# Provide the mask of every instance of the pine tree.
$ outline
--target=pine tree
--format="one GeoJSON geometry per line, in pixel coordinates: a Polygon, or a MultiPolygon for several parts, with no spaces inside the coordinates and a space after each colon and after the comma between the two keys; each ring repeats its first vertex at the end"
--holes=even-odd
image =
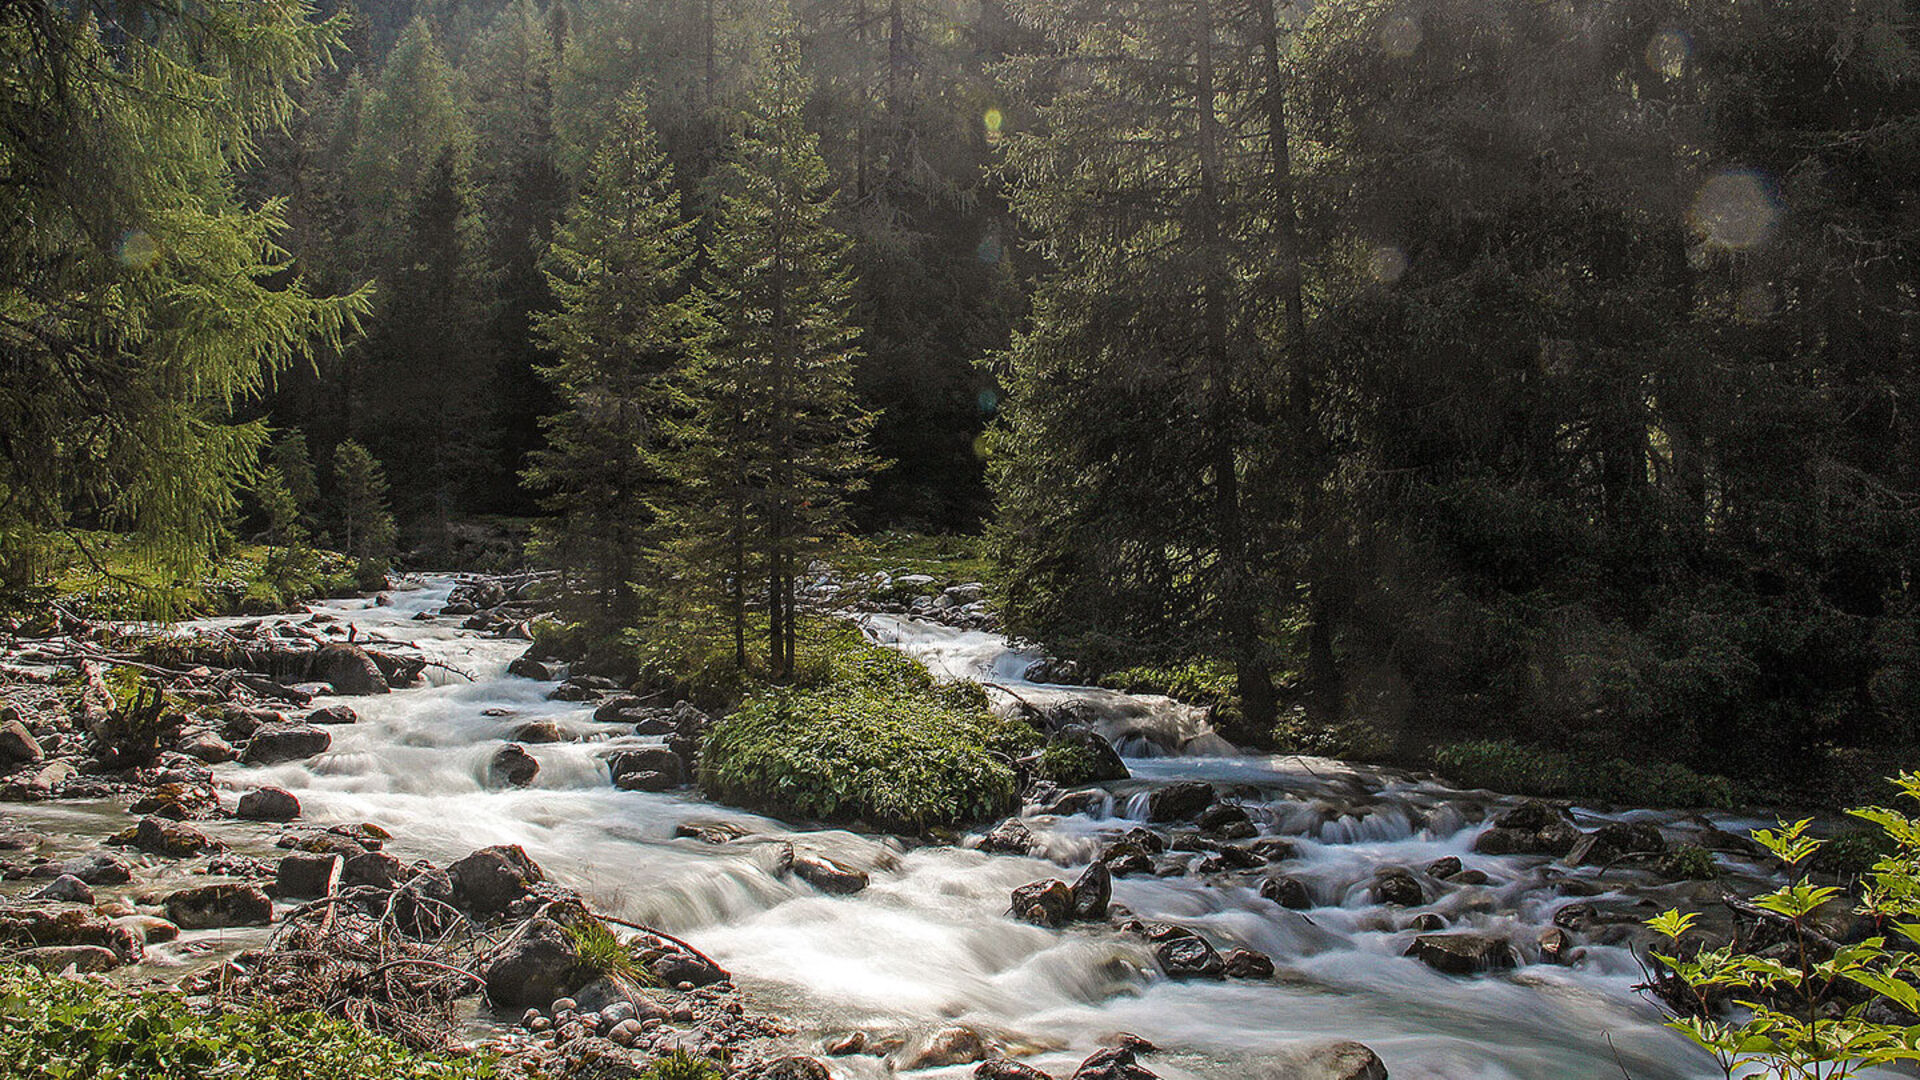
{"type": "Polygon", "coordinates": [[[270,200],[251,208],[235,195],[234,171],[251,156],[258,133],[286,124],[293,105],[286,86],[306,81],[338,41],[340,26],[311,21],[306,3],[203,0],[194,19],[153,0],[75,4],[30,0],[0,9],[0,52],[8,57],[8,76],[0,82],[0,159],[6,162],[7,213],[0,215],[0,348],[8,374],[0,382],[0,580],[27,584],[39,573],[44,536],[75,521],[134,530],[184,570],[220,540],[267,437],[263,424],[234,422],[236,407],[262,394],[278,371],[351,333],[366,297],[317,297],[292,270],[274,240],[283,230],[282,203],[270,200]]]}
{"type": "Polygon", "coordinates": [[[681,368],[702,338],[698,314],[689,296],[692,228],[682,220],[670,169],[649,124],[643,97],[637,90],[622,99],[590,168],[587,187],[566,218],[549,255],[547,273],[560,310],[536,319],[537,333],[558,360],[540,371],[566,407],[544,423],[549,445],[535,454],[526,475],[529,485],[547,493],[541,504],[554,516],[536,528],[536,555],[575,579],[578,616],[599,630],[632,627],[640,615],[637,585],[650,547],[658,542],[654,508],[665,482],[660,461],[681,368]]]}
{"type": "Polygon", "coordinates": [[[394,520],[388,506],[388,484],[382,466],[363,445],[347,439],[336,447],[333,465],[333,479],[342,546],[346,552],[368,564],[382,567],[393,557],[396,533],[394,520]]]}
{"type": "Polygon", "coordinates": [[[272,467],[278,471],[285,485],[295,513],[302,525],[311,526],[313,512],[318,502],[319,490],[315,469],[304,433],[296,429],[284,432],[274,440],[270,455],[272,467]]]}
{"type": "Polygon", "coordinates": [[[783,682],[793,671],[798,631],[796,576],[844,526],[847,500],[873,468],[864,443],[873,420],[852,400],[855,347],[848,242],[829,225],[833,196],[816,140],[803,123],[807,82],[801,69],[797,28],[783,4],[771,16],[764,72],[716,181],[718,216],[703,289],[716,330],[693,378],[700,411],[682,464],[697,488],[697,504],[686,508],[688,534],[702,538],[708,579],[725,582],[737,662],[744,666],[749,576],[761,583],[766,616],[769,676],[783,682]]]}

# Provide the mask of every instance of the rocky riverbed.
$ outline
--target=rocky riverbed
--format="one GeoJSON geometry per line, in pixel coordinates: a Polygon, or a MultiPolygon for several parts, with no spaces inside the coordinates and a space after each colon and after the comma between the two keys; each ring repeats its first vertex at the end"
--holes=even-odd
{"type": "Polygon", "coordinates": [[[1673,904],[1706,910],[1723,936],[1738,931],[1720,891],[1758,886],[1769,873],[1727,815],[1597,811],[1453,790],[1430,778],[1321,760],[1235,756],[1187,705],[1029,680],[1035,658],[983,629],[964,592],[945,602],[945,625],[886,612],[867,616],[868,634],[922,659],[940,675],[989,683],[1002,703],[1055,733],[1119,747],[1114,778],[1073,789],[1030,785],[1021,815],[949,842],[800,827],[703,803],[689,787],[707,717],[687,705],[645,700],[527,654],[525,581],[441,579],[287,618],[199,622],[147,674],[176,685],[186,718],[144,762],[96,753],[109,713],[139,710],[109,685],[111,641],[15,642],[0,662],[10,716],[0,718],[4,890],[0,942],[40,965],[339,1010],[414,1041],[489,1045],[545,1072],[621,1075],[672,1049],[715,1057],[739,1075],[877,1077],[890,1074],[1077,1077],[1510,1078],[1617,1075],[1683,1080],[1718,1075],[1635,990],[1642,919],[1673,904]]]}

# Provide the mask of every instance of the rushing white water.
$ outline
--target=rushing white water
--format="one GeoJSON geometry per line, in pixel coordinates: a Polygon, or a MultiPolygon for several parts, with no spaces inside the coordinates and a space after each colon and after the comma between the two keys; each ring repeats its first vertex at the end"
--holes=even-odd
{"type": "MultiPolygon", "coordinates": [[[[545,701],[550,685],[504,675],[523,643],[491,640],[411,617],[445,603],[448,581],[376,605],[360,600],[326,605],[361,634],[416,642],[428,656],[473,675],[381,697],[349,699],[361,722],[332,729],[333,749],[311,761],[265,768],[223,766],[217,775],[231,794],[265,784],[294,790],[312,822],[371,821],[392,830],[401,856],[448,860],[484,844],[519,843],[557,878],[582,888],[604,909],[679,932],[733,970],[745,988],[820,1040],[851,1029],[905,1033],[956,1019],[1038,1052],[1034,1064],[1063,1075],[1105,1035],[1133,1030],[1165,1048],[1150,1065],[1169,1080],[1273,1075],[1295,1047],[1342,1037],[1372,1045],[1398,1080],[1545,1080],[1619,1077],[1623,1065],[1636,1080],[1705,1080],[1720,1073],[1630,990],[1640,971],[1624,947],[1593,947],[1575,968],[1530,962],[1513,972],[1469,978],[1446,977],[1407,957],[1411,913],[1370,905],[1366,889],[1376,867],[1421,865],[1450,854],[1489,874],[1488,885],[1456,889],[1432,906],[1458,927],[1510,933],[1529,962],[1534,938],[1565,898],[1550,885],[1545,859],[1472,856],[1484,798],[1395,774],[1315,760],[1210,756],[1130,759],[1136,781],[1117,786],[1107,815],[1028,819],[1052,861],[905,844],[837,831],[804,831],[681,796],[615,791],[597,755],[633,735],[591,721],[591,707],[545,701]],[[1144,918],[1177,921],[1214,939],[1267,952],[1280,967],[1273,982],[1175,982],[1157,974],[1146,945],[1103,925],[1049,932],[1006,917],[1010,890],[1040,877],[1072,877],[1106,839],[1139,823],[1124,816],[1154,781],[1208,779],[1240,799],[1268,831],[1297,838],[1300,855],[1280,869],[1307,882],[1318,907],[1288,912],[1241,886],[1218,887],[1190,877],[1117,879],[1114,899],[1144,918]],[[855,897],[831,897],[772,871],[771,845],[754,838],[719,846],[672,836],[680,823],[725,820],[870,870],[874,883],[855,897]],[[532,788],[496,791],[486,785],[487,760],[518,725],[549,718],[586,741],[528,746],[542,767],[532,788]]],[[[1168,701],[1025,683],[1027,661],[996,638],[893,619],[872,628],[947,676],[989,680],[1043,704],[1090,697],[1126,745],[1221,749],[1198,714],[1168,701]]],[[[832,1058],[836,1076],[880,1078],[887,1067],[876,1058],[832,1058]]],[[[961,1077],[970,1065],[923,1074],[961,1077]]]]}

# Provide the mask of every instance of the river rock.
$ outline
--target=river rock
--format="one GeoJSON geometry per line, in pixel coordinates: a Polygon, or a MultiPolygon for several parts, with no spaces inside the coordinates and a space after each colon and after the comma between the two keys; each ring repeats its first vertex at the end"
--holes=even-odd
{"type": "Polygon", "coordinates": [[[422,939],[437,938],[457,920],[454,904],[453,880],[445,870],[429,870],[413,876],[395,889],[392,905],[396,922],[403,932],[422,939]]]}
{"type": "Polygon", "coordinates": [[[798,877],[824,892],[836,895],[849,895],[863,890],[869,885],[869,875],[863,871],[818,854],[796,851],[791,863],[791,871],[798,877]]]}
{"type": "Polygon", "coordinates": [[[178,891],[165,898],[165,908],[169,920],[184,929],[198,930],[270,925],[272,918],[272,902],[262,890],[254,886],[237,884],[214,884],[178,891]]]}
{"type": "Polygon", "coordinates": [[[1608,865],[1632,854],[1653,854],[1664,853],[1668,846],[1664,837],[1656,827],[1643,823],[1616,822],[1607,824],[1596,831],[1582,835],[1567,852],[1565,858],[1567,864],[1575,866],[1608,865]]]}
{"type": "Polygon", "coordinates": [[[181,931],[177,925],[159,917],[140,915],[131,915],[113,918],[113,926],[129,931],[142,945],[167,943],[178,939],[181,931]]]}
{"type": "Polygon", "coordinates": [[[1152,874],[1154,869],[1153,859],[1145,849],[1131,840],[1121,840],[1108,845],[1101,853],[1100,862],[1108,868],[1112,876],[1121,877],[1135,875],[1152,874]]]}
{"type": "Polygon", "coordinates": [[[798,1055],[788,1055],[764,1062],[739,1075],[742,1080],[832,1080],[833,1074],[824,1063],[813,1057],[798,1055]]]}
{"type": "Polygon", "coordinates": [[[1112,875],[1104,863],[1096,861],[1089,865],[1071,887],[1074,918],[1084,921],[1104,921],[1107,917],[1112,891],[1112,875]]]}
{"type": "Polygon", "coordinates": [[[730,973],[710,960],[676,947],[649,961],[649,969],[659,983],[669,986],[689,985],[699,988],[726,982],[731,978],[730,973]]]}
{"type": "Polygon", "coordinates": [[[979,850],[990,853],[1024,856],[1032,854],[1035,848],[1034,838],[1030,830],[1017,819],[1010,818],[1002,822],[984,836],[979,843],[979,850]]]}
{"type": "Polygon", "coordinates": [[[1243,948],[1234,948],[1222,956],[1226,976],[1230,978],[1250,980],[1271,979],[1277,968],[1271,958],[1260,952],[1243,948]]]}
{"type": "Polygon", "coordinates": [[[517,743],[509,743],[494,752],[489,761],[488,772],[489,785],[493,787],[525,787],[534,780],[540,769],[539,762],[522,746],[517,743]]]}
{"type": "Polygon", "coordinates": [[[710,845],[718,846],[733,842],[753,834],[750,830],[736,823],[727,821],[688,821],[675,826],[674,838],[696,839],[710,845]]]}
{"type": "Polygon", "coordinates": [[[327,725],[332,726],[357,724],[358,716],[355,710],[343,704],[336,704],[309,712],[302,722],[312,725],[327,725]]]}
{"type": "Polygon", "coordinates": [[[1424,934],[1416,938],[1405,955],[1417,958],[1436,970],[1453,975],[1465,975],[1514,967],[1515,957],[1505,938],[1468,932],[1453,933],[1424,934]]]}
{"type": "Polygon", "coordinates": [[[38,741],[29,729],[18,719],[17,714],[11,714],[0,725],[0,770],[15,768],[21,765],[40,762],[47,756],[38,741]]]}
{"type": "Polygon", "coordinates": [[[57,865],[59,874],[72,876],[89,885],[96,886],[127,884],[132,881],[132,869],[125,861],[106,853],[92,853],[73,858],[57,865]]]}
{"type": "Polygon", "coordinates": [[[1015,889],[1012,894],[1011,911],[1015,916],[1035,925],[1046,927],[1059,927],[1071,920],[1074,909],[1074,895],[1069,885],[1055,878],[1029,883],[1015,889]]]}
{"type": "Polygon", "coordinates": [[[1189,781],[1172,784],[1153,791],[1148,797],[1148,821],[1162,823],[1194,819],[1205,811],[1215,802],[1214,788],[1206,782],[1189,781]]]}
{"type": "Polygon", "coordinates": [[[1495,818],[1493,827],[1475,840],[1474,853],[1493,855],[1525,854],[1558,856],[1566,854],[1582,834],[1561,808],[1539,800],[1529,800],[1495,818]]]}
{"type": "Polygon", "coordinates": [[[241,819],[272,822],[284,822],[296,819],[300,814],[300,805],[296,796],[286,790],[273,787],[263,787],[244,793],[238,801],[237,814],[241,819]]]}
{"type": "Polygon", "coordinates": [[[546,916],[537,916],[520,925],[505,941],[482,960],[479,972],[485,983],[488,998],[497,1008],[543,1007],[591,982],[595,976],[580,963],[570,936],[561,924],[546,916]]]}
{"type": "Polygon", "coordinates": [[[51,973],[62,972],[70,967],[82,974],[96,974],[111,971],[121,965],[123,959],[110,948],[92,945],[68,945],[32,948],[21,951],[9,959],[51,973]]]}
{"type": "Polygon", "coordinates": [[[1402,868],[1391,868],[1377,872],[1370,887],[1370,894],[1374,903],[1411,907],[1420,905],[1425,901],[1424,891],[1417,879],[1408,871],[1402,868]]]}
{"type": "Polygon", "coordinates": [[[1389,1080],[1388,1068],[1372,1049],[1358,1042],[1342,1041],[1312,1050],[1301,1060],[1278,1071],[1261,1073],[1258,1080],[1389,1080]]]}
{"type": "Polygon", "coordinates": [[[597,700],[600,696],[600,692],[571,680],[559,684],[546,695],[547,700],[571,703],[583,703],[597,700]]]}
{"type": "Polygon", "coordinates": [[[537,681],[551,681],[554,677],[554,671],[547,663],[535,658],[530,650],[510,663],[506,672],[511,676],[537,681]]]}
{"type": "Polygon", "coordinates": [[[116,926],[101,914],[84,907],[0,906],[0,943],[18,947],[90,945],[111,949],[125,961],[137,961],[142,956],[142,947],[136,935],[124,928],[116,926]]]}
{"type": "Polygon", "coordinates": [[[656,715],[670,716],[670,712],[663,707],[653,705],[644,699],[632,694],[620,694],[603,700],[592,714],[595,722],[632,724],[656,715]]]}
{"type": "Polygon", "coordinates": [[[386,694],[391,689],[377,662],[363,649],[352,644],[336,643],[321,647],[315,657],[311,674],[313,678],[330,684],[336,693],[343,696],[364,696],[386,694]]]}
{"type": "Polygon", "coordinates": [[[896,1056],[896,1067],[902,1071],[941,1068],[978,1062],[993,1056],[995,1049],[981,1032],[969,1025],[957,1024],[942,1028],[912,1043],[896,1056]]]}
{"type": "Polygon", "coordinates": [[[1227,973],[1227,963],[1208,942],[1197,936],[1187,936],[1164,941],[1155,948],[1155,956],[1168,976],[1175,979],[1223,979],[1227,973]]]}
{"type": "Polygon", "coordinates": [[[28,896],[28,900],[73,903],[91,906],[95,903],[95,895],[90,886],[76,876],[69,874],[63,874],[44,887],[28,896]]]}
{"type": "Polygon", "coordinates": [[[252,765],[270,765],[306,759],[327,751],[331,747],[332,736],[320,728],[304,724],[269,724],[258,729],[249,740],[242,761],[252,765]]]}
{"type": "Polygon", "coordinates": [[[176,820],[199,820],[217,816],[220,811],[219,798],[209,782],[201,779],[191,782],[169,781],[160,783],[137,798],[129,807],[130,814],[153,815],[176,820]]]}
{"type": "Polygon", "coordinates": [[[1135,1051],[1130,1047],[1121,1046],[1098,1051],[1083,1061],[1073,1075],[1072,1080],[1158,1080],[1156,1075],[1138,1064],[1135,1051]]]}
{"type": "Polygon", "coordinates": [[[1196,826],[1205,832],[1220,833],[1236,831],[1243,826],[1252,831],[1252,822],[1246,810],[1237,804],[1221,802],[1213,804],[1204,810],[1195,820],[1196,826]]]}
{"type": "Polygon", "coordinates": [[[656,792],[668,791],[685,783],[684,764],[676,753],[664,747],[642,747],[635,749],[618,751],[606,756],[613,785],[622,790],[656,792]]]}
{"type": "Polygon", "coordinates": [[[514,902],[525,897],[533,886],[547,880],[543,872],[519,845],[503,845],[481,849],[450,865],[446,871],[451,883],[454,904],[464,910],[486,914],[500,913],[514,902]]]}
{"type": "Polygon", "coordinates": [[[1463,870],[1462,861],[1456,856],[1445,856],[1428,864],[1425,871],[1431,876],[1443,880],[1452,878],[1463,870]]]}
{"type": "Polygon", "coordinates": [[[329,896],[335,892],[340,882],[344,860],[338,854],[316,855],[293,853],[282,858],[277,868],[275,885],[276,895],[283,899],[308,899],[329,896]]]}
{"type": "Polygon", "coordinates": [[[226,849],[226,845],[207,836],[198,829],[180,822],[149,816],[141,819],[129,835],[123,834],[130,845],[141,851],[173,858],[183,858],[226,849]]]}
{"type": "Polygon", "coordinates": [[[241,754],[230,743],[211,731],[202,731],[184,737],[177,743],[180,752],[208,764],[219,764],[237,760],[241,754]]]}
{"type": "Polygon", "coordinates": [[[559,724],[550,720],[538,720],[524,723],[515,728],[510,737],[511,742],[531,744],[555,744],[569,741],[569,737],[559,724]]]}
{"type": "Polygon", "coordinates": [[[1304,882],[1294,876],[1278,876],[1269,878],[1262,883],[1259,891],[1261,896],[1291,910],[1305,910],[1314,906],[1310,891],[1304,882]]]}
{"type": "Polygon", "coordinates": [[[1078,767],[1070,775],[1046,777],[1067,785],[1096,784],[1129,779],[1131,774],[1118,753],[1106,739],[1089,727],[1073,724],[1061,728],[1048,739],[1047,750],[1069,752],[1078,767]]]}
{"type": "Polygon", "coordinates": [[[385,889],[395,888],[409,877],[408,868],[400,859],[384,851],[362,852],[345,858],[342,865],[341,882],[345,885],[362,885],[385,889]]]}
{"type": "Polygon", "coordinates": [[[971,1074],[979,1080],[1053,1080],[1049,1075],[1033,1067],[1003,1056],[995,1056],[980,1062],[971,1074]]]}

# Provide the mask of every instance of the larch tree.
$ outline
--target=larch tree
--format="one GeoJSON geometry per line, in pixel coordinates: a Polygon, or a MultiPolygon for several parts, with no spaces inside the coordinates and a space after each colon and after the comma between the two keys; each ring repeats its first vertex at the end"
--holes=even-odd
{"type": "Polygon", "coordinates": [[[557,359],[541,371],[565,407],[544,422],[548,446],[534,454],[526,480],[544,495],[542,504],[553,516],[536,529],[537,555],[574,579],[579,617],[601,631],[633,626],[641,615],[638,583],[659,538],[655,506],[666,494],[662,461],[683,368],[700,347],[704,329],[691,293],[692,227],[683,220],[671,171],[649,122],[643,96],[636,90],[621,100],[589,170],[587,186],[560,228],[546,264],[559,310],[536,319],[537,333],[557,359]]]}
{"type": "Polygon", "coordinates": [[[192,566],[220,540],[267,437],[265,425],[235,421],[236,408],[264,392],[279,370],[348,335],[367,306],[364,292],[331,299],[309,292],[274,241],[284,227],[281,202],[245,205],[235,192],[234,171],[252,159],[257,134],[286,123],[293,105],[287,87],[307,79],[339,40],[339,24],[316,22],[304,1],[58,2],[27,0],[0,7],[0,47],[9,61],[0,85],[0,167],[8,208],[0,223],[0,492],[0,582],[28,586],[44,571],[45,537],[74,525],[132,529],[176,567],[192,566]]]}
{"type": "Polygon", "coordinates": [[[693,373],[698,412],[683,460],[699,496],[689,522],[692,535],[705,536],[712,574],[724,581],[738,664],[745,666],[749,578],[757,581],[766,616],[768,675],[778,683],[793,673],[798,633],[797,578],[844,526],[848,498],[874,468],[865,443],[873,418],[856,407],[852,388],[856,348],[848,242],[830,224],[834,196],[816,138],[804,124],[807,83],[801,64],[798,28],[783,5],[773,13],[760,85],[741,115],[728,157],[715,179],[717,216],[703,289],[714,328],[711,345],[693,373]]]}

